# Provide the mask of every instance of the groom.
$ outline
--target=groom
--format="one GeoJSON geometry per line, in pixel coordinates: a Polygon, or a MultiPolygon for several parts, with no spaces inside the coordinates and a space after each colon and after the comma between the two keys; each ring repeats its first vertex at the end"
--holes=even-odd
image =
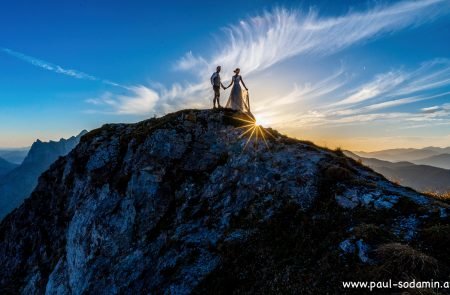
{"type": "Polygon", "coordinates": [[[213,87],[214,92],[213,107],[215,110],[216,106],[216,100],[217,102],[218,108],[222,108],[222,107],[219,100],[220,98],[220,88],[221,86],[224,90],[225,88],[223,84],[222,84],[220,76],[221,66],[217,66],[216,70],[217,71],[213,73],[210,79],[213,87]]]}

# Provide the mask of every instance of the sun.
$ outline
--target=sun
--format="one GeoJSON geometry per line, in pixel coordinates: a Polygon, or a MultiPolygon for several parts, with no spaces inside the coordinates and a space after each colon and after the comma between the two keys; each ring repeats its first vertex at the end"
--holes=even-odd
{"type": "Polygon", "coordinates": [[[258,125],[266,128],[270,125],[268,120],[263,115],[257,114],[255,116],[254,114],[255,120],[255,125],[258,125]]]}
{"type": "Polygon", "coordinates": [[[236,128],[243,130],[239,137],[242,138],[246,136],[247,140],[243,149],[245,150],[250,142],[252,141],[257,144],[261,141],[263,141],[268,150],[269,149],[269,145],[267,140],[268,136],[274,137],[269,131],[262,126],[264,124],[268,124],[260,117],[259,121],[253,114],[244,113],[245,117],[244,118],[236,117],[234,118],[245,123],[245,124],[236,128]]]}

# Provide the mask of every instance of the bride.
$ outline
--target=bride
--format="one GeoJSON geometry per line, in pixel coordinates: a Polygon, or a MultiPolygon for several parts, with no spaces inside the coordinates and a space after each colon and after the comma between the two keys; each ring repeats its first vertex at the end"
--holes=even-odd
{"type": "Polygon", "coordinates": [[[250,107],[248,97],[248,89],[245,84],[242,78],[239,74],[241,69],[237,68],[234,71],[235,75],[233,76],[230,85],[224,88],[227,89],[233,85],[228,101],[225,108],[230,108],[234,110],[238,110],[244,112],[250,113],[250,107]],[[244,98],[243,92],[241,88],[240,84],[241,82],[246,91],[244,98]]]}

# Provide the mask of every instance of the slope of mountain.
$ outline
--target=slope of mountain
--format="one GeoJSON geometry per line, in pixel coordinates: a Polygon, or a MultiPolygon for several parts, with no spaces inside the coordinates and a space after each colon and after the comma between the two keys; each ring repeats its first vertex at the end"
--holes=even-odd
{"type": "Polygon", "coordinates": [[[22,202],[32,191],[38,182],[38,178],[58,157],[66,155],[69,151],[73,149],[79,141],[80,137],[88,131],[83,131],[78,136],[74,136],[68,139],[62,139],[58,141],[43,142],[38,140],[33,144],[22,164],[9,172],[0,179],[0,220],[8,213],[22,203],[22,202]]]}
{"type": "Polygon", "coordinates": [[[446,169],[450,169],[450,154],[446,153],[444,154],[440,154],[431,156],[423,159],[416,160],[412,161],[417,164],[422,164],[441,168],[446,169]]]}
{"type": "Polygon", "coordinates": [[[18,166],[17,164],[12,164],[14,163],[9,162],[4,159],[0,157],[0,178],[11,171],[12,170],[18,166]]]}
{"type": "Polygon", "coordinates": [[[361,157],[351,152],[345,151],[344,153],[348,156],[356,160],[360,160],[363,164],[368,166],[377,172],[383,175],[389,179],[395,181],[404,186],[410,187],[420,191],[427,191],[440,192],[442,193],[450,191],[450,170],[435,167],[426,165],[419,165],[409,162],[398,162],[394,163],[373,158],[367,158],[361,157]]]}
{"type": "Polygon", "coordinates": [[[440,148],[442,147],[433,147],[432,146],[424,148],[424,150],[431,150],[435,152],[437,153],[435,154],[443,154],[448,153],[446,154],[450,153],[450,147],[440,148]]]}
{"type": "Polygon", "coordinates": [[[449,225],[449,205],[392,183],[373,171],[340,153],[320,148],[312,144],[285,137],[272,130],[265,147],[264,140],[252,141],[246,146],[247,139],[242,136],[243,114],[228,110],[212,111],[186,110],[134,124],[108,124],[83,136],[75,149],[55,162],[40,178],[37,187],[21,206],[6,217],[0,225],[0,292],[30,294],[302,294],[330,294],[343,293],[342,280],[428,279],[443,280],[450,275],[448,249],[449,225]]]}
{"type": "Polygon", "coordinates": [[[412,162],[412,161],[421,159],[436,155],[440,153],[437,149],[432,149],[428,148],[422,149],[417,149],[409,148],[407,149],[392,149],[373,152],[363,152],[359,151],[354,153],[362,157],[367,158],[375,158],[381,160],[389,161],[391,162],[408,161],[412,162]]]}
{"type": "Polygon", "coordinates": [[[4,149],[0,149],[0,157],[12,163],[17,164],[21,164],[22,162],[25,158],[29,151],[30,147],[26,147],[22,148],[9,149],[9,148],[4,149]]]}

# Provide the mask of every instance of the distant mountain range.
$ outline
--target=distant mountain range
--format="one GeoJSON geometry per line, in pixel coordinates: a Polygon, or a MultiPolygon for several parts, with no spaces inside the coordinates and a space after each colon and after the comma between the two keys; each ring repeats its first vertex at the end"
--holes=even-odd
{"type": "Polygon", "coordinates": [[[11,171],[19,165],[10,162],[0,157],[0,177],[4,176],[5,175],[11,171]]]}
{"type": "Polygon", "coordinates": [[[0,148],[0,157],[9,162],[16,164],[21,164],[27,155],[30,149],[30,147],[24,147],[22,148],[0,148]]]}
{"type": "Polygon", "coordinates": [[[445,148],[435,147],[427,147],[420,149],[409,148],[401,149],[392,149],[384,150],[373,152],[367,152],[357,151],[353,153],[361,157],[368,158],[374,158],[387,161],[393,162],[397,162],[406,161],[417,164],[421,164],[433,166],[442,168],[446,169],[450,169],[450,147],[445,148]]]}
{"type": "MultiPolygon", "coordinates": [[[[364,165],[368,166],[385,177],[402,185],[407,186],[422,192],[427,191],[446,192],[450,191],[450,170],[445,169],[428,165],[419,165],[408,161],[393,162],[372,158],[365,158],[353,152],[345,151],[344,153],[348,156],[361,161],[364,165]]],[[[403,157],[410,157],[414,154],[418,156],[424,154],[421,152],[416,152],[406,148],[407,156],[399,154],[396,159],[403,157]]],[[[376,152],[382,156],[393,155],[392,150],[388,153],[376,152]]],[[[368,155],[373,153],[364,153],[368,155]]]]}
{"type": "Polygon", "coordinates": [[[423,164],[441,168],[446,169],[450,169],[450,154],[446,153],[444,154],[440,154],[431,156],[423,159],[416,160],[412,161],[417,164],[423,164]]]}
{"type": "Polygon", "coordinates": [[[15,167],[4,175],[0,177],[0,219],[22,203],[22,202],[32,191],[36,185],[39,177],[58,157],[68,154],[78,143],[81,136],[88,132],[84,130],[79,135],[66,139],[62,139],[58,141],[43,142],[38,140],[32,145],[26,157],[20,165],[15,167]]]}

